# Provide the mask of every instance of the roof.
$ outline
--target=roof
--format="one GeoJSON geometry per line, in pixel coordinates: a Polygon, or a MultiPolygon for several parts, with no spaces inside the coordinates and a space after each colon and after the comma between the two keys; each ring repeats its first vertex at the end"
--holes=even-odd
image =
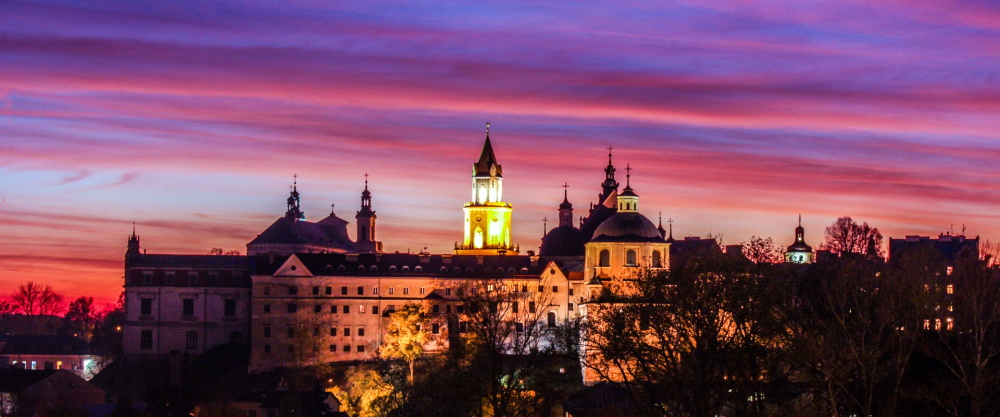
{"type": "Polygon", "coordinates": [[[0,392],[17,393],[51,376],[59,370],[29,370],[13,368],[0,368],[0,392]]]}
{"type": "Polygon", "coordinates": [[[9,355],[16,354],[29,355],[58,355],[62,354],[83,355],[90,353],[90,348],[87,343],[77,338],[66,335],[4,335],[0,337],[0,354],[9,355]]]}
{"type": "Polygon", "coordinates": [[[354,250],[354,243],[347,234],[346,226],[347,222],[332,215],[318,223],[294,220],[283,217],[278,219],[247,245],[277,244],[302,244],[319,245],[346,250],[354,250]]]}
{"type": "Polygon", "coordinates": [[[162,254],[136,254],[129,258],[129,267],[160,267],[183,268],[193,269],[200,268],[212,268],[217,269],[222,268],[247,269],[249,265],[249,260],[247,256],[241,255],[184,255],[162,254]]]}
{"type": "Polygon", "coordinates": [[[502,171],[501,166],[497,163],[497,159],[494,153],[488,133],[484,145],[480,158],[474,165],[474,169],[473,176],[490,176],[490,170],[492,166],[496,166],[496,170],[495,172],[497,177],[502,177],[502,171]]]}
{"type": "Polygon", "coordinates": [[[941,234],[937,238],[933,238],[925,236],[907,236],[901,239],[890,239],[889,244],[889,250],[890,260],[897,258],[907,251],[913,251],[919,248],[927,248],[934,251],[943,257],[947,262],[954,262],[960,258],[979,259],[979,238],[968,238],[963,235],[953,235],[941,234]]]}
{"type": "Polygon", "coordinates": [[[549,231],[543,239],[540,249],[539,256],[583,256],[585,252],[584,244],[587,240],[584,234],[578,229],[571,226],[560,226],[549,231]]]}
{"type": "Polygon", "coordinates": [[[609,241],[618,242],[662,242],[663,238],[656,226],[647,218],[637,212],[618,212],[611,216],[599,225],[594,232],[592,241],[599,242],[609,241]]]}
{"type": "MultiPolygon", "coordinates": [[[[315,275],[362,276],[449,276],[470,277],[481,276],[485,277],[519,275],[539,276],[546,266],[539,261],[533,267],[531,257],[515,255],[456,255],[406,254],[402,253],[384,254],[303,253],[294,255],[315,275]]],[[[268,262],[268,257],[260,256],[255,258],[253,273],[257,275],[273,275],[289,257],[283,256],[275,259],[273,263],[268,262]]]]}

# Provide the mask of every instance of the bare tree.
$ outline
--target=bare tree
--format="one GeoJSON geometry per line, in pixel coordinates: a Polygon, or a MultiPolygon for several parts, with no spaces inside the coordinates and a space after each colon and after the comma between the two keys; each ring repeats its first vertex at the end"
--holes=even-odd
{"type": "Polygon", "coordinates": [[[882,236],[878,229],[872,227],[865,223],[858,224],[849,216],[839,217],[831,226],[825,228],[825,239],[823,247],[839,254],[850,253],[868,255],[874,257],[884,257],[882,246],[882,236]]]}
{"type": "Polygon", "coordinates": [[[483,402],[483,407],[477,414],[495,416],[526,416],[539,414],[541,406],[533,396],[536,388],[532,383],[533,375],[549,361],[542,358],[542,353],[551,346],[545,341],[549,331],[546,320],[553,297],[548,280],[544,278],[516,280],[497,277],[474,280],[465,287],[465,312],[458,315],[455,320],[463,320],[468,331],[465,335],[468,346],[468,368],[481,375],[483,402]]]}
{"type": "Polygon", "coordinates": [[[787,372],[768,363],[767,350],[783,330],[776,309],[783,303],[775,291],[788,287],[766,279],[761,268],[750,268],[745,260],[716,255],[697,259],[669,271],[658,270],[642,271],[635,280],[638,290],[631,294],[612,293],[599,300],[587,304],[583,359],[587,367],[603,379],[620,383],[631,395],[632,401],[640,414],[676,416],[758,415],[764,413],[765,391],[787,372]]]}
{"type": "Polygon", "coordinates": [[[784,252],[774,244],[772,237],[764,238],[756,236],[752,236],[748,241],[741,243],[743,255],[752,262],[757,263],[769,263],[773,264],[783,262],[783,256],[784,252]]]}
{"type": "Polygon", "coordinates": [[[15,291],[11,294],[10,298],[16,309],[20,313],[27,315],[56,315],[63,311],[64,296],[54,291],[51,286],[38,284],[29,281],[28,283],[19,285],[15,291]]]}

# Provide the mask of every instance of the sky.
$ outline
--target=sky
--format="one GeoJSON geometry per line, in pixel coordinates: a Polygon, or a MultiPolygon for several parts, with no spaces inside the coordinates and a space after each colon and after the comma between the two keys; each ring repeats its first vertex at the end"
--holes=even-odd
{"type": "Polygon", "coordinates": [[[282,213],[295,174],[307,219],[317,221],[332,211],[352,222],[367,172],[385,251],[448,253],[462,236],[462,205],[471,198],[471,166],[482,149],[486,124],[504,175],[504,199],[513,205],[513,241],[525,250],[538,248],[545,218],[555,225],[564,182],[579,217],[596,198],[611,145],[620,182],[629,164],[640,211],[652,219],[673,220],[674,237],[718,235],[728,245],[762,235],[788,246],[800,213],[807,243],[818,247],[825,227],[845,214],[879,228],[886,238],[960,232],[1000,240],[1000,3],[992,1],[702,1],[638,2],[622,1],[470,2],[78,1],[0,1],[0,297],[27,280],[48,284],[68,297],[93,296],[99,304],[112,302],[122,290],[123,257],[133,222],[147,253],[202,254],[215,247],[239,251],[282,213]]]}

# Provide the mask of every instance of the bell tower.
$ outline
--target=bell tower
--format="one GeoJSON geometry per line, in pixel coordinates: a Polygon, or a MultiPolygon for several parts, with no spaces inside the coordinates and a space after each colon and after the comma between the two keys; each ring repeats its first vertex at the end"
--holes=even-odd
{"type": "Polygon", "coordinates": [[[376,241],[375,226],[377,217],[371,206],[371,193],[368,188],[368,175],[366,172],[365,177],[365,187],[361,195],[361,206],[355,217],[357,221],[357,250],[361,253],[382,253],[382,242],[376,241]]]}
{"type": "Polygon", "coordinates": [[[455,254],[482,255],[505,254],[516,255],[520,249],[511,243],[511,222],[512,206],[502,201],[502,168],[495,156],[489,136],[490,124],[487,122],[485,143],[479,160],[473,164],[472,177],[472,199],[464,206],[464,239],[461,245],[456,245],[455,254]]]}

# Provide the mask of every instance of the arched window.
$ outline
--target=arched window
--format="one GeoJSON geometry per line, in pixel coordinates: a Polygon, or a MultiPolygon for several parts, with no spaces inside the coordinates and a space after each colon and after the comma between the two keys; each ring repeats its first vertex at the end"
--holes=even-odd
{"type": "Polygon", "coordinates": [[[484,244],[484,238],[482,229],[479,227],[477,227],[474,233],[474,238],[473,245],[474,243],[474,248],[478,249],[482,249],[484,244]]]}
{"type": "Polygon", "coordinates": [[[610,254],[609,250],[605,249],[600,251],[599,258],[599,262],[598,266],[605,267],[609,267],[610,265],[610,254]]]}
{"type": "Polygon", "coordinates": [[[655,250],[652,253],[652,267],[658,267],[656,268],[662,267],[662,263],[661,254],[659,251],[655,250]]]}
{"type": "Polygon", "coordinates": [[[626,251],[626,261],[625,266],[637,266],[637,255],[635,250],[631,249],[630,249],[626,251]]]}
{"type": "Polygon", "coordinates": [[[556,313],[551,311],[547,313],[547,321],[548,327],[555,327],[556,325],[556,313]]]}

